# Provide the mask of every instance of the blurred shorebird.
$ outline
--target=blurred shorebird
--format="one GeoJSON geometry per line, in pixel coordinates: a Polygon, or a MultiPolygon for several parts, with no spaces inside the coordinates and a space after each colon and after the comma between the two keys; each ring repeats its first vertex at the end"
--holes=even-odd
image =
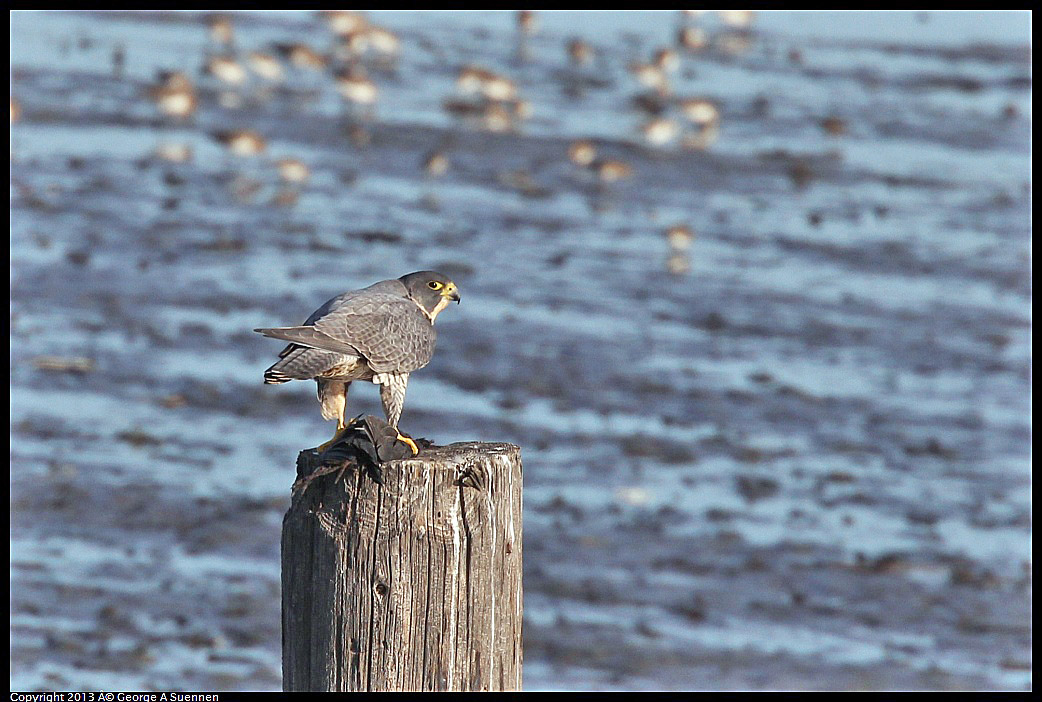
{"type": "Polygon", "coordinates": [[[439,149],[428,152],[422,159],[422,167],[427,178],[438,178],[444,175],[449,170],[450,164],[448,157],[444,151],[439,149]]]}
{"type": "Polygon", "coordinates": [[[578,67],[583,67],[589,65],[593,59],[593,49],[588,43],[578,38],[572,38],[567,42],[566,49],[570,60],[573,66],[578,67]]]}
{"type": "Polygon", "coordinates": [[[528,39],[536,33],[538,25],[538,19],[536,14],[530,10],[519,10],[516,15],[516,20],[518,32],[516,52],[517,58],[520,62],[524,62],[528,60],[530,51],[528,43],[528,39]]]}
{"type": "Polygon", "coordinates": [[[358,64],[338,71],[335,80],[337,92],[354,107],[370,111],[377,101],[379,93],[377,86],[366,74],[364,68],[358,64]]]}
{"type": "Polygon", "coordinates": [[[190,78],[183,71],[176,71],[160,70],[157,74],[158,83],[160,87],[184,89],[192,89],[193,85],[190,78]]]}
{"type": "Polygon", "coordinates": [[[271,197],[270,204],[277,207],[291,207],[297,204],[300,194],[298,190],[292,187],[282,187],[271,197]]]}
{"type": "Polygon", "coordinates": [[[666,229],[665,233],[667,241],[671,249],[675,252],[683,252],[689,250],[694,239],[694,234],[688,226],[681,224],[677,224],[666,229]]]}
{"type": "Polygon", "coordinates": [[[752,42],[748,34],[744,32],[725,32],[717,35],[713,42],[714,47],[721,52],[733,56],[738,56],[747,52],[752,47],[752,42]]]}
{"type": "Polygon", "coordinates": [[[717,10],[717,15],[723,24],[735,29],[748,29],[753,23],[755,19],[755,11],[751,10],[717,10]]]}
{"type": "Polygon", "coordinates": [[[396,34],[388,29],[371,24],[360,16],[355,19],[345,19],[356,15],[342,16],[342,26],[339,31],[334,32],[338,39],[335,44],[334,57],[343,62],[353,62],[361,59],[371,51],[383,64],[392,64],[397,58],[400,51],[400,40],[396,34]]]}
{"type": "Polygon", "coordinates": [[[279,188],[271,198],[270,204],[279,207],[293,207],[299,199],[301,186],[310,179],[310,170],[306,164],[298,159],[292,158],[278,159],[274,164],[276,168],[283,186],[279,188]]]}
{"type": "Polygon", "coordinates": [[[630,101],[632,106],[650,116],[655,117],[661,116],[665,112],[669,105],[669,101],[666,97],[653,92],[648,93],[640,93],[633,96],[630,101]]]}
{"type": "Polygon", "coordinates": [[[494,132],[506,132],[514,129],[519,121],[526,119],[531,115],[532,110],[531,103],[518,97],[517,85],[507,77],[481,67],[470,65],[462,68],[458,73],[456,83],[457,92],[465,96],[476,95],[478,100],[450,98],[444,102],[444,109],[454,116],[471,122],[484,130],[494,132]]]}
{"type": "MultiPolygon", "coordinates": [[[[495,103],[484,99],[479,101],[454,98],[446,98],[443,103],[443,109],[452,117],[476,127],[484,129],[486,117],[490,118],[493,124],[504,120],[508,123],[506,128],[497,130],[502,132],[509,128],[509,123],[512,122],[510,115],[501,105],[496,105],[496,110],[490,110],[495,103]]],[[[490,131],[497,131],[495,128],[490,131]]]]}
{"type": "Polygon", "coordinates": [[[643,86],[655,91],[661,95],[665,95],[669,94],[670,90],[668,79],[664,71],[658,66],[652,63],[643,63],[635,62],[630,64],[629,69],[630,74],[643,86]]]}
{"type": "Polygon", "coordinates": [[[528,10],[518,10],[516,17],[517,26],[519,31],[522,35],[531,35],[537,32],[538,26],[538,18],[535,12],[528,10]]]}
{"type": "Polygon", "coordinates": [[[666,73],[672,73],[679,69],[680,65],[680,60],[676,51],[672,48],[664,47],[657,50],[653,56],[653,64],[666,73]]]}
{"type": "Polygon", "coordinates": [[[575,165],[581,168],[587,168],[593,163],[597,153],[595,145],[590,140],[578,140],[573,142],[569,145],[568,152],[569,160],[575,165]]]}
{"type": "Polygon", "coordinates": [[[227,56],[213,56],[207,60],[205,67],[205,72],[215,78],[222,83],[234,87],[241,87],[248,79],[248,74],[245,68],[235,59],[227,56]]]}
{"type": "Polygon", "coordinates": [[[487,131],[494,132],[505,132],[513,130],[515,125],[514,118],[514,114],[507,108],[505,104],[498,102],[491,102],[485,105],[479,122],[481,127],[487,131]]]}
{"type": "Polygon", "coordinates": [[[603,183],[611,183],[628,178],[632,175],[632,167],[626,162],[616,159],[608,159],[604,160],[595,160],[590,166],[596,174],[599,180],[603,183]]]}
{"type": "Polygon", "coordinates": [[[193,150],[190,145],[182,143],[165,142],[158,145],[155,150],[154,155],[157,159],[171,163],[186,163],[191,161],[193,157],[193,150]]]}
{"type": "Polygon", "coordinates": [[[687,119],[694,125],[701,127],[718,122],[720,118],[720,114],[718,106],[713,101],[706,98],[701,98],[693,97],[682,99],[678,102],[678,106],[687,119]]]}
{"type": "Polygon", "coordinates": [[[264,80],[274,83],[279,82],[284,78],[284,71],[282,63],[273,55],[257,51],[252,51],[247,55],[247,59],[250,70],[256,75],[264,80]]]}
{"type": "Polygon", "coordinates": [[[346,63],[349,64],[361,60],[368,49],[369,43],[366,35],[364,31],[359,31],[353,33],[337,37],[332,53],[332,56],[335,61],[342,64],[346,63]]]}
{"type": "Polygon", "coordinates": [[[163,114],[178,119],[187,119],[195,113],[199,102],[191,81],[183,72],[162,72],[160,76],[160,81],[159,85],[151,87],[148,92],[150,97],[163,114]]]}
{"type": "Polygon", "coordinates": [[[275,162],[276,167],[280,178],[283,182],[293,184],[299,184],[307,182],[310,178],[310,169],[306,164],[298,159],[292,158],[284,158],[275,162]]]}
{"type": "Polygon", "coordinates": [[[366,36],[370,46],[380,59],[387,61],[392,61],[396,60],[400,52],[400,41],[397,35],[389,30],[381,27],[371,26],[366,30],[366,36]]]}
{"type": "Polygon", "coordinates": [[[680,276],[685,275],[690,272],[691,268],[690,260],[687,254],[682,252],[673,252],[667,259],[666,264],[666,268],[669,273],[676,276],[680,276]]]}
{"type": "Polygon", "coordinates": [[[347,125],[347,134],[349,139],[354,146],[358,148],[365,148],[371,143],[372,135],[365,125],[360,123],[355,123],[347,125]]]}
{"type": "Polygon", "coordinates": [[[695,131],[686,135],[683,140],[684,147],[700,150],[705,149],[712,145],[718,137],[721,118],[719,109],[714,101],[704,98],[688,98],[678,101],[678,107],[691,124],[695,131]]]}
{"type": "Polygon", "coordinates": [[[124,43],[118,43],[113,47],[111,57],[113,78],[120,81],[123,77],[126,60],[126,49],[124,43]]]}
{"type": "Polygon", "coordinates": [[[451,165],[448,156],[443,149],[438,148],[427,152],[421,160],[421,167],[424,173],[425,191],[419,201],[428,208],[435,211],[439,209],[439,203],[433,189],[433,182],[447,173],[451,165]]]}
{"type": "Polygon", "coordinates": [[[332,32],[339,36],[345,37],[359,32],[365,29],[368,23],[364,15],[354,11],[346,10],[322,10],[319,14],[325,21],[332,32]]]}
{"type": "Polygon", "coordinates": [[[831,136],[841,136],[845,134],[847,130],[847,122],[841,118],[832,116],[821,119],[820,124],[821,128],[828,134],[831,136]]]}
{"type": "Polygon", "coordinates": [[[248,157],[259,155],[266,150],[266,140],[258,132],[248,129],[215,131],[212,135],[215,140],[224,146],[228,152],[237,156],[248,157]]]}
{"type": "Polygon", "coordinates": [[[234,43],[234,29],[231,21],[228,16],[220,14],[210,16],[207,20],[210,41],[223,49],[230,49],[234,43]]]}
{"type": "Polygon", "coordinates": [[[677,33],[677,44],[688,52],[696,52],[704,50],[709,44],[709,37],[706,31],[700,27],[681,27],[677,33]]]}
{"type": "Polygon", "coordinates": [[[304,43],[278,43],[273,45],[274,50],[290,63],[295,69],[322,70],[327,66],[327,58],[304,43]]]}
{"type": "Polygon", "coordinates": [[[641,132],[644,139],[649,145],[656,147],[664,146],[676,139],[679,133],[679,129],[676,123],[672,119],[666,118],[657,118],[648,122],[641,126],[641,132]]]}
{"type": "Polygon", "coordinates": [[[526,120],[532,117],[534,109],[531,102],[529,100],[521,99],[514,99],[516,100],[506,102],[512,109],[514,118],[521,121],[526,120]]]}
{"type": "Polygon", "coordinates": [[[461,68],[456,81],[457,89],[464,94],[480,94],[491,100],[502,101],[514,100],[517,96],[517,88],[515,83],[506,77],[484,68],[472,65],[461,68]]]}
{"type": "Polygon", "coordinates": [[[171,164],[188,164],[192,159],[194,155],[191,145],[170,142],[166,142],[155,147],[154,156],[160,160],[164,160],[171,164]]]}

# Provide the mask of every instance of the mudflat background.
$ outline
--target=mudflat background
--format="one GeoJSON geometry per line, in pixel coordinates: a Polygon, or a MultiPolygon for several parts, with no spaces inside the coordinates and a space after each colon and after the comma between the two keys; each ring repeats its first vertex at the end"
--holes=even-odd
{"type": "MultiPolygon", "coordinates": [[[[328,74],[291,70],[275,85],[257,78],[234,90],[199,72],[211,45],[204,13],[12,13],[11,92],[21,111],[11,130],[11,689],[280,690],[279,534],[298,451],[329,438],[309,382],[265,388],[260,377],[281,346],[249,330],[299,322],[331,295],[426,267],[452,275],[464,299],[438,319],[439,351],[411,381],[402,428],[442,444],[471,439],[520,444],[525,466],[525,688],[530,690],[777,689],[1028,689],[1031,685],[1031,436],[1030,17],[1024,13],[760,13],[748,29],[672,13],[539,13],[539,30],[521,45],[513,13],[370,13],[402,40],[398,61],[367,63],[380,100],[367,114],[347,111],[328,74]],[[645,145],[637,128],[648,119],[632,101],[643,90],[626,68],[668,45],[680,23],[704,27],[710,45],[681,57],[670,82],[673,95],[711,97],[722,112],[718,138],[705,149],[645,145]],[[488,133],[445,112],[460,67],[480,64],[513,78],[533,113],[509,132],[488,133]],[[163,117],[147,96],[159,70],[183,70],[196,82],[200,108],[188,122],[163,117]],[[593,139],[601,156],[629,162],[631,178],[604,185],[566,159],[576,138],[593,139]],[[227,155],[212,132],[253,128],[269,142],[264,156],[227,155]],[[312,169],[307,184],[282,185],[273,162],[296,157],[312,169]],[[570,67],[564,46],[582,36],[597,53],[588,67],[570,67]],[[672,254],[663,232],[678,223],[696,232],[687,254],[672,254]],[[451,164],[442,177],[426,177],[420,161],[439,148],[451,164]],[[186,145],[193,159],[176,164],[153,155],[160,146],[186,145]]],[[[237,55],[281,42],[307,42],[327,52],[334,36],[311,12],[234,14],[237,55]]],[[[353,388],[348,413],[380,413],[376,389],[353,388]]],[[[683,123],[667,100],[662,115],[683,123]]]]}

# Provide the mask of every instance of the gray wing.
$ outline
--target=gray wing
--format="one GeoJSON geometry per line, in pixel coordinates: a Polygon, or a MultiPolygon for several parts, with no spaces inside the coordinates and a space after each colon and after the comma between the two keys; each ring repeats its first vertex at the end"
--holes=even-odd
{"type": "Polygon", "coordinates": [[[357,298],[373,294],[386,294],[406,298],[407,291],[404,285],[398,280],[384,280],[362,289],[347,292],[330,299],[309,316],[303,325],[311,325],[328,314],[350,303],[357,298]]]}
{"type": "MultiPolygon", "coordinates": [[[[410,299],[378,292],[371,292],[347,300],[314,322],[314,328],[319,334],[356,349],[359,355],[366,359],[370,368],[376,373],[407,373],[425,367],[432,357],[436,341],[436,333],[432,324],[415,303],[410,299]]],[[[330,350],[338,350],[329,346],[316,346],[330,350]]]]}
{"type": "Polygon", "coordinates": [[[294,379],[305,379],[319,376],[335,366],[363,356],[361,351],[340,339],[332,338],[314,329],[316,322],[343,307],[349,307],[354,299],[374,294],[381,294],[405,298],[407,294],[405,287],[400,281],[394,279],[381,281],[363,289],[347,292],[330,299],[311,314],[302,326],[295,327],[254,329],[263,335],[292,342],[279,353],[280,361],[265,371],[265,383],[279,383],[294,379]]]}
{"type": "Polygon", "coordinates": [[[260,334],[293,342],[279,355],[284,357],[296,352],[295,345],[364,358],[371,369],[378,373],[407,373],[425,366],[432,357],[436,341],[436,333],[432,324],[415,303],[396,292],[405,290],[399,281],[383,281],[365,289],[344,294],[330,300],[311,315],[304,326],[256,329],[260,334]]]}

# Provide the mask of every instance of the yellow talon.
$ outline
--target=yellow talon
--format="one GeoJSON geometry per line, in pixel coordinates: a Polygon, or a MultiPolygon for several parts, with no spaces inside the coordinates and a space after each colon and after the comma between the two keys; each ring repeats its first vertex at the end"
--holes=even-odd
{"type": "Polygon", "coordinates": [[[323,453],[330,447],[339,440],[346,431],[349,426],[354,423],[355,419],[353,419],[345,424],[339,419],[337,429],[332,438],[328,441],[315,448],[319,453],[323,453]]]}
{"type": "Polygon", "coordinates": [[[418,447],[414,441],[414,440],[400,433],[398,433],[397,439],[405,443],[410,447],[412,451],[414,456],[418,455],[419,451],[418,447]]]}
{"type": "Polygon", "coordinates": [[[317,453],[323,453],[335,443],[340,438],[344,431],[343,429],[339,429],[330,440],[316,447],[317,453]]]}

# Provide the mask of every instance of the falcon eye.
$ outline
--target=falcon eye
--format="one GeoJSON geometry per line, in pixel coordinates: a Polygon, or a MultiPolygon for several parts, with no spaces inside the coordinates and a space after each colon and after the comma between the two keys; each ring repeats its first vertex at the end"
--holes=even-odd
{"type": "Polygon", "coordinates": [[[432,281],[428,283],[428,287],[429,287],[433,290],[437,290],[441,289],[444,285],[440,282],[436,281],[432,281]]]}

